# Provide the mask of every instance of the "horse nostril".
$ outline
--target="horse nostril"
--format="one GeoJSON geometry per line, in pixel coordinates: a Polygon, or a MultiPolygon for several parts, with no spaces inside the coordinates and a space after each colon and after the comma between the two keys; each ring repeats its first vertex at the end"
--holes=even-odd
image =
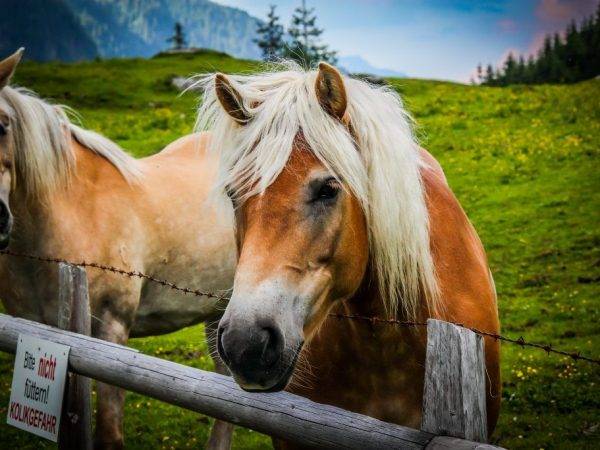
{"type": "Polygon", "coordinates": [[[8,209],[6,205],[3,201],[0,201],[0,225],[2,225],[6,220],[7,222],[8,214],[8,209]]]}
{"type": "Polygon", "coordinates": [[[221,358],[226,365],[230,365],[230,359],[227,355],[225,351],[225,349],[223,345],[223,336],[226,331],[227,327],[227,324],[223,324],[218,327],[217,336],[217,350],[221,358]]]}
{"type": "Polygon", "coordinates": [[[263,347],[261,358],[263,365],[267,367],[273,366],[279,359],[282,353],[283,347],[283,338],[281,332],[276,328],[269,326],[261,328],[260,334],[263,347]]]}
{"type": "Polygon", "coordinates": [[[8,229],[10,225],[11,219],[10,211],[7,205],[2,201],[0,201],[0,234],[7,234],[10,230],[8,229]]]}

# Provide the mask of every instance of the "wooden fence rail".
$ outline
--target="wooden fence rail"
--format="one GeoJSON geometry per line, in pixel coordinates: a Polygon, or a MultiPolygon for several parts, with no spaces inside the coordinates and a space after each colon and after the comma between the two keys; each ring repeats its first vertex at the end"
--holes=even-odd
{"type": "Polygon", "coordinates": [[[324,448],[379,449],[383,448],[430,449],[454,448],[459,449],[490,449],[498,447],[450,437],[437,436],[431,433],[387,423],[331,406],[319,404],[289,393],[248,393],[240,389],[231,378],[181,365],[137,352],[129,348],[97,339],[22,319],[0,314],[0,350],[15,353],[19,334],[25,334],[70,346],[69,369],[78,374],[161,400],[165,402],[303,445],[324,448]]]}

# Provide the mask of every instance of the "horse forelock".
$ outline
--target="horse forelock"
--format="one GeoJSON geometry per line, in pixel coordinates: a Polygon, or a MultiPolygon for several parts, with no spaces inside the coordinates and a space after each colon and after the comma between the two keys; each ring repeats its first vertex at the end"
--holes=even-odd
{"type": "Polygon", "coordinates": [[[235,75],[229,77],[233,87],[239,92],[250,119],[246,125],[235,124],[217,100],[213,76],[204,76],[195,83],[204,90],[196,126],[197,130],[211,130],[211,150],[219,154],[221,163],[216,188],[227,190],[241,201],[262,192],[273,183],[287,163],[299,132],[320,161],[349,188],[362,205],[368,223],[372,262],[383,299],[389,314],[395,317],[400,310],[406,317],[415,318],[424,305],[432,315],[440,308],[435,270],[430,248],[428,214],[420,171],[422,165],[409,114],[405,110],[398,94],[391,89],[372,86],[362,81],[343,77],[348,99],[347,117],[350,126],[345,125],[324,111],[318,102],[314,89],[317,71],[305,71],[288,62],[281,70],[253,75],[235,75]]]}
{"type": "Polygon", "coordinates": [[[75,155],[71,143],[71,137],[86,148],[111,162],[127,180],[135,180],[139,175],[136,161],[128,155],[116,144],[94,132],[82,129],[70,121],[66,112],[76,114],[73,110],[64,106],[51,104],[41,99],[33,92],[24,88],[6,86],[0,92],[0,97],[9,107],[7,113],[11,120],[11,146],[13,154],[17,185],[22,188],[29,197],[43,199],[57,188],[68,183],[75,164],[75,155]]]}

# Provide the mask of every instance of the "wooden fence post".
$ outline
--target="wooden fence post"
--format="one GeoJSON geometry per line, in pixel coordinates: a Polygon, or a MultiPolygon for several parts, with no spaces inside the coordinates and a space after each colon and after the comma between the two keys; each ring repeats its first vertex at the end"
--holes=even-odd
{"type": "MultiPolygon", "coordinates": [[[[67,382],[59,435],[59,449],[64,450],[78,449],[91,450],[93,445],[92,437],[91,406],[91,379],[69,372],[67,382]]],[[[88,336],[91,336],[91,318],[86,270],[80,267],[61,263],[59,267],[59,297],[58,320],[59,328],[88,336]]]]}
{"type": "Polygon", "coordinates": [[[487,442],[487,416],[486,412],[484,342],[482,337],[467,329],[442,321],[430,319],[427,322],[427,347],[423,404],[422,430],[435,434],[481,442],[487,442]]]}

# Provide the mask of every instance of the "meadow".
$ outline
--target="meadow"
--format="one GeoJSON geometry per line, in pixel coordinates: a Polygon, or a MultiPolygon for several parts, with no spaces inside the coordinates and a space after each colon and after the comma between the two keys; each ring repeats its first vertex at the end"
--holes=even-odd
{"type": "MultiPolygon", "coordinates": [[[[600,79],[569,85],[482,87],[427,80],[395,79],[389,82],[400,92],[416,121],[420,140],[443,165],[450,184],[483,239],[496,282],[503,335],[552,344],[561,349],[576,350],[599,359],[600,334],[598,304],[600,273],[600,179],[599,175],[600,129],[600,79]]],[[[78,109],[85,126],[100,131],[139,158],[156,152],[170,142],[191,131],[195,120],[196,93],[179,94],[171,84],[171,78],[210,71],[247,72],[258,69],[257,62],[236,60],[214,52],[198,55],[61,64],[23,63],[14,83],[34,89],[43,96],[78,109]]],[[[600,369],[594,365],[509,344],[502,345],[503,400],[500,421],[491,441],[508,449],[595,448],[600,447],[600,369]]],[[[207,438],[212,419],[133,394],[127,394],[125,430],[127,448],[200,448],[207,438]]],[[[131,340],[129,344],[143,352],[204,369],[212,368],[201,325],[164,336],[131,340]]],[[[0,419],[0,448],[54,448],[51,444],[8,426],[0,419]]],[[[13,356],[0,353],[0,418],[5,416],[11,380],[13,356]]],[[[236,427],[234,448],[272,448],[268,437],[236,427]]]]}

